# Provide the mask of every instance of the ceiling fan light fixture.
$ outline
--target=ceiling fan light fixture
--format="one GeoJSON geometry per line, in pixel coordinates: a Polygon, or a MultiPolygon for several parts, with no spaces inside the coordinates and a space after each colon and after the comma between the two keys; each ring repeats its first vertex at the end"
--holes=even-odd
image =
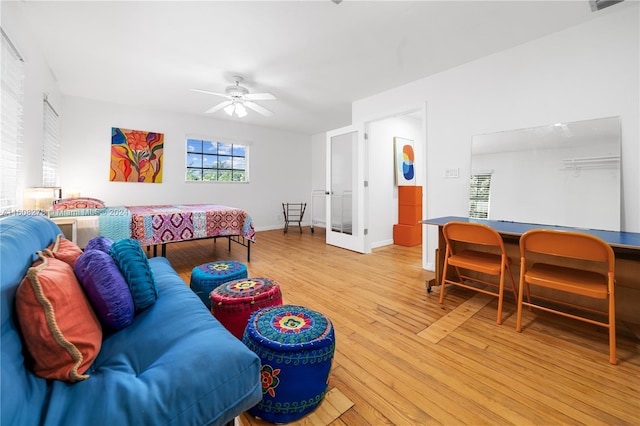
{"type": "Polygon", "coordinates": [[[224,108],[224,111],[230,116],[232,115],[235,109],[235,105],[234,104],[230,104],[224,108]]]}
{"type": "Polygon", "coordinates": [[[247,114],[247,112],[245,106],[241,103],[237,103],[235,107],[235,112],[237,116],[241,118],[246,116],[247,114]]]}

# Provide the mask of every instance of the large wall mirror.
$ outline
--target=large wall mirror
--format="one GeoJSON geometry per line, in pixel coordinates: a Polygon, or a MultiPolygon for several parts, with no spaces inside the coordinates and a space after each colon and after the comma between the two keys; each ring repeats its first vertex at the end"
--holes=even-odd
{"type": "Polygon", "coordinates": [[[565,123],[473,136],[472,143],[470,217],[485,217],[489,219],[620,231],[620,152],[621,142],[619,117],[605,118],[565,123]]]}

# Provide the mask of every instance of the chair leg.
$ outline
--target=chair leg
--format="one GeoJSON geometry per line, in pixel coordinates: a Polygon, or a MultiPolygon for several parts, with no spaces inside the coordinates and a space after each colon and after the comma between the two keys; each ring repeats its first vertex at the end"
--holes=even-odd
{"type": "Polygon", "coordinates": [[[617,363],[616,356],[616,334],[615,311],[615,300],[612,287],[610,287],[611,289],[609,296],[609,335],[609,362],[614,365],[618,364],[617,363]]]}
{"type": "Polygon", "coordinates": [[[518,294],[516,288],[515,280],[510,266],[507,262],[506,267],[506,268],[509,274],[510,281],[512,290],[514,295],[514,299],[517,303],[518,298],[518,294]]]}
{"type": "Polygon", "coordinates": [[[525,268],[524,261],[521,265],[519,285],[517,303],[517,308],[516,331],[521,332],[522,309],[523,305],[524,281],[525,268]]]}
{"type": "Polygon", "coordinates": [[[444,261],[440,290],[440,294],[439,301],[440,304],[443,304],[444,298],[445,288],[445,284],[447,273],[448,266],[447,262],[448,258],[448,255],[446,255],[444,261]]]}
{"type": "Polygon", "coordinates": [[[504,286],[504,282],[505,268],[502,268],[502,271],[500,275],[500,279],[498,292],[498,296],[497,321],[496,321],[498,325],[502,325],[502,310],[503,306],[504,286]]]}

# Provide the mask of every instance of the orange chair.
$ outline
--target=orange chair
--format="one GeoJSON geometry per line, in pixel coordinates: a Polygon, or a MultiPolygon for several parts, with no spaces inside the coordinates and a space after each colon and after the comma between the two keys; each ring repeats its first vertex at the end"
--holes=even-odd
{"type": "Polygon", "coordinates": [[[521,266],[516,331],[521,331],[523,305],[558,314],[604,327],[609,329],[609,363],[616,364],[616,354],[614,278],[615,260],[613,250],[606,242],[589,234],[538,229],[529,231],[522,235],[520,240],[521,266]],[[576,302],[556,299],[551,296],[533,296],[537,300],[548,303],[545,305],[522,300],[524,286],[530,296],[530,285],[557,290],[565,294],[572,294],[589,298],[607,300],[607,310],[597,309],[576,302]],[[558,304],[576,309],[581,313],[591,312],[603,315],[607,318],[606,322],[557,309],[558,304]],[[576,267],[569,262],[579,262],[576,267]],[[552,302],[556,306],[550,307],[548,302],[552,302]]]}
{"type": "Polygon", "coordinates": [[[493,229],[483,224],[462,222],[449,222],[443,226],[443,233],[446,243],[444,265],[442,275],[441,289],[439,302],[442,304],[444,300],[445,284],[451,284],[459,286],[486,294],[498,297],[497,324],[501,324],[505,275],[508,271],[515,300],[517,300],[515,285],[509,259],[506,253],[502,237],[493,229]],[[476,276],[470,276],[468,271],[473,271],[482,277],[484,275],[499,276],[498,284],[476,276]],[[458,280],[447,279],[448,266],[454,266],[458,280]],[[497,293],[472,285],[474,282],[499,288],[497,293]]]}

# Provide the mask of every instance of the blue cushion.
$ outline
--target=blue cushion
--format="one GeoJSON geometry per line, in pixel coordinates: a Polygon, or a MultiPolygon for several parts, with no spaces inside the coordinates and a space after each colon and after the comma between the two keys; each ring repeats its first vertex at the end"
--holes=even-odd
{"type": "Polygon", "coordinates": [[[91,239],[87,244],[84,251],[93,250],[99,250],[104,252],[108,254],[110,253],[110,248],[113,242],[112,240],[106,237],[102,236],[98,236],[91,239]]]}
{"type": "Polygon", "coordinates": [[[104,326],[114,330],[119,330],[130,325],[134,317],[134,303],[128,285],[111,256],[103,251],[95,249],[91,249],[84,252],[76,261],[74,271],[84,289],[97,317],[104,326]]]}
{"type": "Polygon", "coordinates": [[[130,290],[133,300],[136,312],[143,310],[155,303],[157,296],[157,291],[155,278],[149,264],[148,260],[138,241],[133,239],[123,239],[112,244],[110,250],[110,254],[124,277],[130,290]]]}

